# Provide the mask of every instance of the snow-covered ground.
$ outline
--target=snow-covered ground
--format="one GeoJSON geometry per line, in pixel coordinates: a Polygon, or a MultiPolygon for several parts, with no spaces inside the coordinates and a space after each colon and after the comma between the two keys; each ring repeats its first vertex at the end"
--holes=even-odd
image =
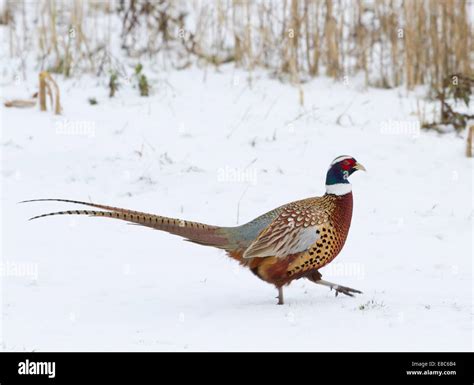
{"type": "MultiPolygon", "coordinates": [[[[105,78],[57,79],[62,92],[63,114],[1,107],[2,197],[2,349],[21,351],[77,350],[226,351],[242,350],[375,351],[471,351],[473,344],[472,217],[472,161],[465,157],[465,140],[457,135],[418,131],[417,98],[422,95],[401,90],[365,89],[355,77],[347,84],[322,78],[304,84],[304,107],[299,106],[299,90],[256,71],[249,86],[247,74],[226,66],[218,70],[191,69],[152,74],[154,95],[142,99],[131,86],[124,86],[112,100],[108,98],[105,78]],[[331,160],[341,154],[351,154],[369,170],[352,176],[355,206],[349,238],[337,260],[321,270],[325,279],[364,291],[355,298],[334,295],[333,291],[301,279],[285,289],[286,305],[276,306],[276,291],[218,250],[185,242],[171,235],[109,219],[81,217],[56,217],[27,222],[34,215],[78,206],[56,203],[16,204],[21,200],[37,198],[67,198],[97,202],[213,224],[232,225],[245,222],[283,203],[324,193],[324,177],[331,160]],[[87,103],[92,96],[98,100],[97,106],[87,103]]],[[[32,74],[25,83],[2,79],[3,99],[27,96],[36,89],[36,75],[32,74]]]]}

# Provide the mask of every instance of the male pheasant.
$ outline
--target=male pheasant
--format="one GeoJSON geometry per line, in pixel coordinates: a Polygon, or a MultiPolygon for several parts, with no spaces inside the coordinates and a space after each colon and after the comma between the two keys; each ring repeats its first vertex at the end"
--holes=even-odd
{"type": "Polygon", "coordinates": [[[326,177],[326,194],[321,197],[314,197],[288,203],[262,215],[248,223],[235,227],[221,227],[140,212],[99,204],[63,199],[37,199],[24,202],[43,201],[59,201],[89,206],[102,210],[73,210],[57,212],[37,216],[32,219],[55,215],[83,215],[114,218],[164,231],[183,237],[192,242],[225,250],[228,255],[250,269],[259,278],[276,286],[278,290],[278,304],[283,304],[283,287],[296,279],[306,278],[313,282],[335,289],[336,297],[339,292],[349,296],[360,291],[323,280],[319,269],[329,263],[339,254],[346,240],[351,222],[353,203],[351,185],[348,181],[348,177],[357,170],[366,169],[351,156],[339,156],[331,164],[326,177]]]}

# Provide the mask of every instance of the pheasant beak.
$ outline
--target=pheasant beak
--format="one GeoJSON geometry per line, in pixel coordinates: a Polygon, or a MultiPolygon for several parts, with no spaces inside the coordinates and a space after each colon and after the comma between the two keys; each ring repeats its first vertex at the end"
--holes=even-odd
{"type": "Polygon", "coordinates": [[[357,162],[356,163],[353,167],[354,169],[359,170],[366,171],[365,167],[361,164],[361,163],[357,162]]]}

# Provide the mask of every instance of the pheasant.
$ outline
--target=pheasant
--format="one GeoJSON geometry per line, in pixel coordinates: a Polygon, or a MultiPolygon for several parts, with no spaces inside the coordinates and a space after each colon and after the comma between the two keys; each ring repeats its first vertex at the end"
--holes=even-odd
{"type": "Polygon", "coordinates": [[[275,286],[278,290],[278,304],[283,304],[283,287],[300,278],[306,278],[315,283],[333,288],[336,296],[340,293],[350,296],[361,291],[323,280],[319,269],[331,262],[340,252],[347,238],[352,216],[353,202],[351,185],[348,181],[348,177],[357,170],[366,169],[351,156],[338,156],[330,165],[326,178],[326,194],[320,197],[313,197],[292,202],[274,209],[241,226],[233,227],[221,227],[167,217],[99,204],[65,199],[36,199],[23,202],[56,201],[84,205],[101,210],[72,210],[49,213],[30,218],[30,220],[55,215],[84,215],[117,219],[163,231],[183,237],[187,240],[202,245],[215,247],[226,251],[229,256],[248,268],[259,278],[275,286]]]}

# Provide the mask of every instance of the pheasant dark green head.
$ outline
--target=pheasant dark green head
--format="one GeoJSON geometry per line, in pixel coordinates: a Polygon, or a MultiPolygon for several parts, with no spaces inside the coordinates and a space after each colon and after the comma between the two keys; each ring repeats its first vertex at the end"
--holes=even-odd
{"type": "Polygon", "coordinates": [[[345,155],[335,158],[331,164],[327,173],[326,180],[326,193],[328,194],[343,195],[351,192],[351,185],[348,180],[349,176],[353,174],[355,171],[360,170],[366,171],[364,166],[356,161],[353,157],[345,155]]]}

